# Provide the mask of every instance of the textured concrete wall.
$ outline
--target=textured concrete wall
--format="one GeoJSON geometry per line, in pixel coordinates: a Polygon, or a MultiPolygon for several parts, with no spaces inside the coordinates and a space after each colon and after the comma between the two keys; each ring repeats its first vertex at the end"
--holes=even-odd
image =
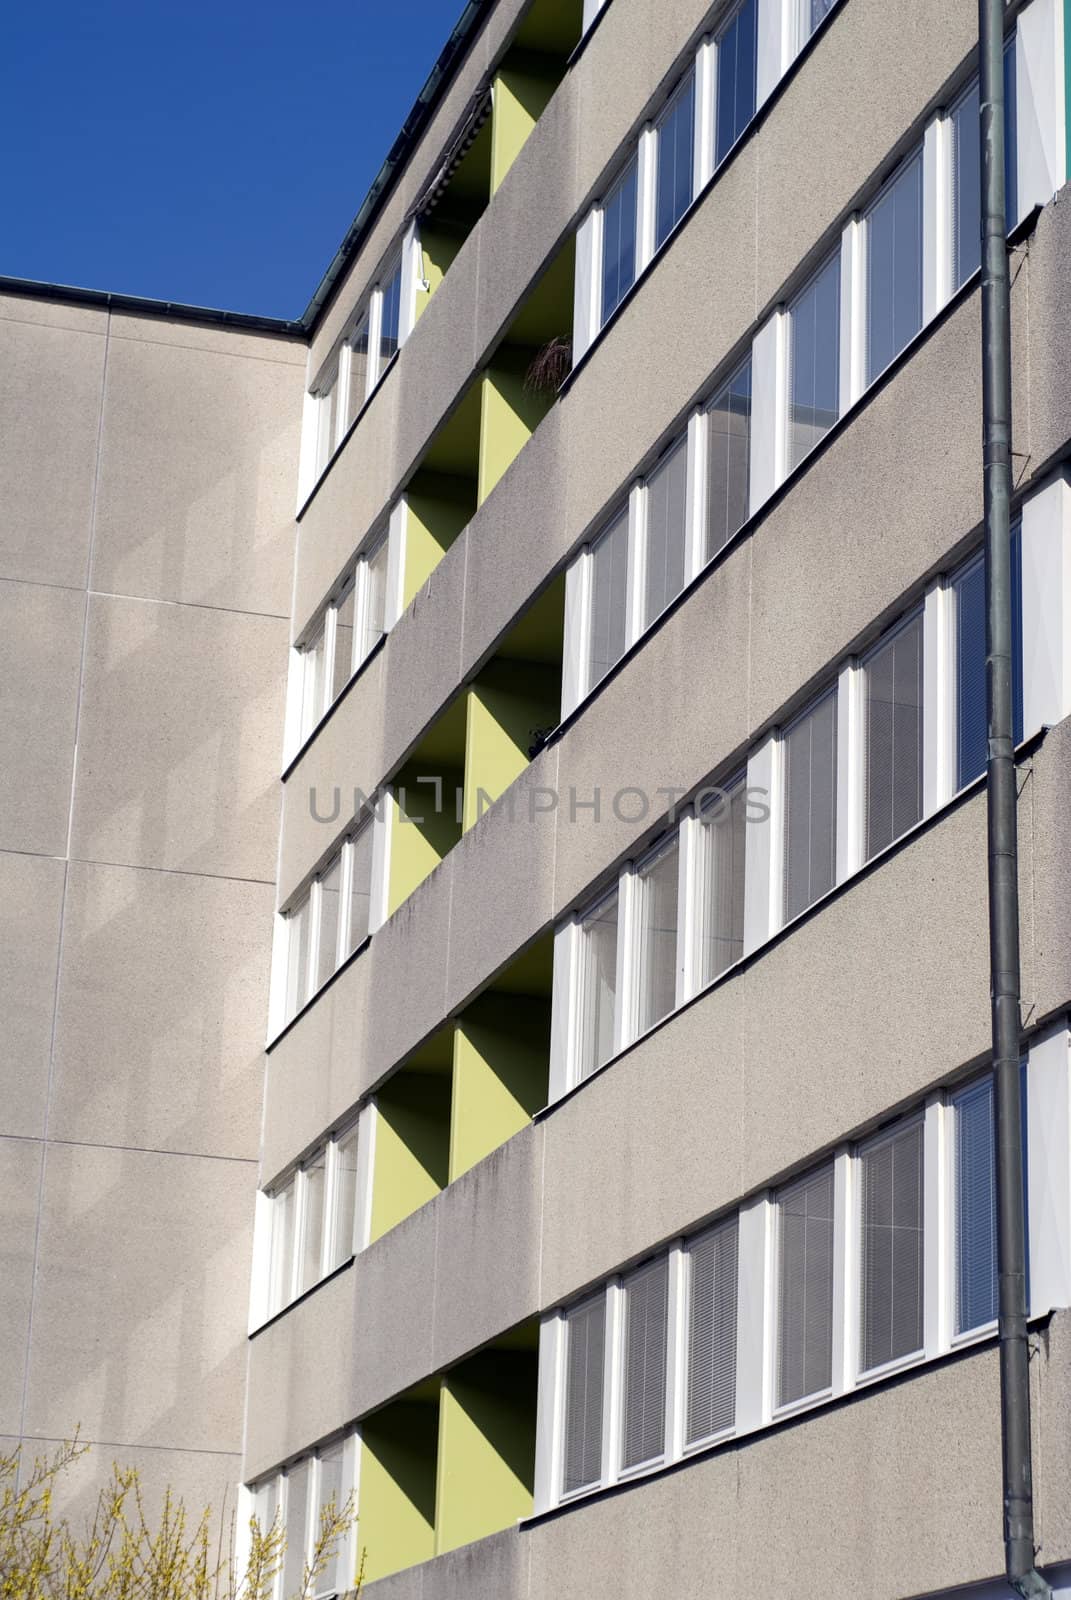
{"type": "Polygon", "coordinates": [[[140,1466],[151,1498],[169,1482],[194,1505],[232,1493],[240,1462],[248,1286],[278,814],[277,795],[292,558],[292,504],[305,352],[298,343],[11,297],[0,302],[0,595],[0,1008],[5,1018],[0,1085],[0,1432],[39,1450],[79,1429],[93,1449],[66,1490],[76,1508],[87,1505],[113,1457],[140,1466]]]}

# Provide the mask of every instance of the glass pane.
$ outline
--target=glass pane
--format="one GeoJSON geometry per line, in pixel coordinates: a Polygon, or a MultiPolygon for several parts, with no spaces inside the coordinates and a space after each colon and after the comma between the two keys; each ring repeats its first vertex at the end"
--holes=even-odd
{"type": "Polygon", "coordinates": [[[994,1100],[992,1078],[988,1078],[966,1090],[954,1101],[955,1123],[956,1333],[963,1333],[995,1319],[998,1311],[997,1272],[997,1229],[994,1100]]]}
{"type": "Polygon", "coordinates": [[[1003,58],[1005,103],[1005,214],[1007,227],[1009,231],[1015,226],[1018,219],[1017,160],[1017,90],[1015,37],[1014,32],[1005,45],[1003,58]]]}
{"type": "MultiPolygon", "coordinates": [[[[961,788],[981,775],[987,765],[988,731],[986,696],[986,611],[984,559],[980,554],[953,578],[956,607],[957,786],[961,788]]],[[[1013,736],[1017,744],[1023,735],[1021,552],[1020,525],[1014,524],[1011,537],[1012,614],[1013,736]]]]}
{"type": "Polygon", "coordinates": [[[305,1460],[290,1469],[286,1475],[286,1547],[283,1565],[283,1597],[290,1597],[301,1593],[304,1581],[304,1569],[307,1556],[308,1516],[308,1497],[310,1462],[305,1460]]]}
{"type": "Polygon", "coordinates": [[[916,1122],[861,1154],[860,1228],[861,1232],[860,1310],[860,1371],[866,1371],[920,1350],[923,1342],[923,1183],[924,1163],[923,1124],[916,1122]]]}
{"type": "Polygon", "coordinates": [[[303,677],[302,685],[303,693],[301,732],[302,738],[307,737],[317,725],[324,711],[325,663],[325,631],[322,623],[318,631],[305,647],[302,653],[303,677]]]}
{"type": "Polygon", "coordinates": [[[384,633],[385,598],[388,552],[388,540],[383,538],[365,559],[364,568],[365,596],[363,637],[360,659],[364,660],[384,633]]]}
{"type": "Polygon", "coordinates": [[[980,123],[979,87],[977,78],[951,112],[953,155],[953,279],[955,288],[959,287],[979,268],[981,255],[980,220],[980,123]]]}
{"type": "Polygon", "coordinates": [[[625,1282],[625,1306],[623,1403],[621,1467],[624,1471],[662,1456],[665,1447],[666,1355],[668,1295],[668,1259],[664,1256],[633,1273],[625,1282]]]}
{"type": "MultiPolygon", "coordinates": [[[[319,1457],[319,1501],[317,1526],[313,1533],[314,1539],[318,1539],[321,1535],[326,1517],[338,1516],[344,1508],[346,1497],[343,1492],[343,1446],[339,1444],[322,1451],[319,1457]]],[[[313,1592],[321,1595],[344,1591],[348,1586],[344,1578],[347,1539],[343,1537],[337,1541],[332,1552],[326,1559],[323,1570],[312,1585],[313,1592]]]]}
{"type": "Polygon", "coordinates": [[[672,843],[639,869],[636,875],[640,898],[638,966],[639,984],[639,1028],[642,1033],[674,1009],[676,998],[679,848],[675,837],[672,843]]]}
{"type": "Polygon", "coordinates": [[[919,151],[884,189],[867,217],[867,383],[874,381],[922,326],[922,157],[919,151]]]}
{"type": "Polygon", "coordinates": [[[624,653],[627,637],[628,514],[626,508],[592,549],[590,654],[588,680],[589,690],[595,687],[624,653]]]}
{"type": "Polygon", "coordinates": [[[721,163],[754,117],[756,105],[757,67],[757,0],[745,0],[717,42],[717,98],[716,165],[721,163]]]}
{"type": "Polygon", "coordinates": [[[704,809],[700,819],[703,831],[703,879],[700,907],[700,984],[707,984],[742,956],[743,951],[746,809],[746,790],[742,777],[727,788],[723,796],[704,809]]]}
{"type": "Polygon", "coordinates": [[[683,439],[660,464],[648,479],[646,491],[646,556],[644,625],[649,626],[684,587],[687,537],[687,444],[683,439]]]}
{"type": "Polygon", "coordinates": [[[604,324],[630,288],[635,278],[637,221],[638,165],[635,156],[603,205],[602,284],[601,320],[604,324]]]}
{"type": "Polygon", "coordinates": [[[272,1210],[270,1312],[275,1313],[291,1300],[293,1272],[295,1190],[292,1181],[272,1198],[272,1210]]]}
{"type": "Polygon", "coordinates": [[[380,377],[397,351],[399,342],[401,283],[401,263],[399,262],[382,289],[382,307],[380,333],[379,372],[380,377]]]}
{"type": "Polygon", "coordinates": [[[369,373],[369,319],[366,311],[350,340],[351,353],[348,420],[351,424],[361,411],[368,393],[369,373]]]}
{"type": "Polygon", "coordinates": [[[355,1222],[357,1187],[357,1163],[358,1141],[357,1129],[355,1128],[338,1141],[336,1153],[336,1182],[335,1205],[332,1234],[331,1268],[340,1265],[355,1252],[355,1222]]]}
{"type": "Polygon", "coordinates": [[[336,605],[336,620],[331,697],[332,703],[346,685],[352,673],[355,594],[355,585],[351,582],[336,605]]]}
{"type": "Polygon", "coordinates": [[[352,953],[369,935],[372,864],[373,825],[369,820],[351,840],[352,859],[351,901],[349,935],[346,947],[346,955],[352,953]]]}
{"type": "Polygon", "coordinates": [[[252,1515],[256,1520],[261,1534],[265,1536],[274,1525],[278,1512],[279,1490],[279,1476],[274,1476],[255,1488],[253,1492],[253,1506],[252,1515]]]}
{"type": "Polygon", "coordinates": [[[309,901],[307,895],[289,914],[287,920],[287,979],[286,1014],[288,1019],[301,1009],[309,997],[309,951],[310,917],[309,901]]]}
{"type": "Polygon", "coordinates": [[[801,43],[805,42],[832,8],[836,0],[803,0],[803,32],[801,43]]]}
{"type": "Polygon", "coordinates": [[[751,431],[751,363],[749,358],[717,395],[708,410],[708,493],[706,559],[711,559],[741,527],[749,515],[749,478],[751,431]]]}
{"type": "Polygon", "coordinates": [[[321,1149],[304,1170],[304,1207],[300,1285],[302,1291],[318,1281],[321,1275],[324,1218],[326,1155],[321,1149]]]}
{"type": "Polygon", "coordinates": [[[790,378],[789,467],[794,468],[832,427],[839,413],[840,252],[831,257],[790,306],[790,378]]]}
{"type": "Polygon", "coordinates": [[[688,1281],[689,1287],[687,1389],[687,1443],[693,1444],[731,1427],[735,1419],[738,1230],[736,1218],[694,1241],[688,1248],[688,1281]]]}
{"type": "Polygon", "coordinates": [[[658,125],[657,185],[656,204],[656,249],[661,247],[690,203],[693,195],[695,78],[693,69],[658,125]]]}
{"type": "Polygon", "coordinates": [[[338,410],[339,388],[336,373],[318,396],[317,417],[317,469],[318,473],[324,470],[331,458],[335,447],[338,422],[338,410]]]}
{"type": "Polygon", "coordinates": [[[836,800],[837,786],[836,691],[829,693],[789,729],[784,738],[785,784],[785,888],[784,911],[786,921],[797,915],[834,885],[836,870],[836,800]]]}
{"type": "Polygon", "coordinates": [[[866,731],[867,859],[891,843],[921,818],[923,770],[923,620],[921,612],[869,657],[866,663],[866,731]]]}
{"type": "Polygon", "coordinates": [[[614,1049],[614,1026],[616,1003],[616,976],[618,929],[618,896],[616,892],[580,925],[581,953],[580,973],[581,991],[581,1015],[579,1077],[584,1078],[610,1058],[614,1049]]]}
{"type": "Polygon", "coordinates": [[[605,1294],[600,1294],[598,1298],[570,1313],[566,1319],[566,1362],[562,1492],[568,1494],[599,1482],[602,1470],[603,1394],[605,1354],[605,1294]]]}
{"type": "Polygon", "coordinates": [[[832,1164],[800,1181],[778,1197],[779,1266],[778,1275],[778,1406],[782,1406],[829,1388],[832,1376],[832,1318],[834,1234],[834,1180],[832,1164]]]}
{"type": "Polygon", "coordinates": [[[337,856],[320,878],[320,922],[317,973],[317,988],[323,985],[336,969],[337,963],[339,912],[339,903],[341,888],[341,858],[337,856]]]}

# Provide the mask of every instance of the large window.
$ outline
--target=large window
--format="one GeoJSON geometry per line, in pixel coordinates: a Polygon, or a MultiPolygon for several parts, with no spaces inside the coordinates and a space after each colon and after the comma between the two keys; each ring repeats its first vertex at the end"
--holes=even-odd
{"type": "Polygon", "coordinates": [[[745,779],[742,774],[727,785],[699,811],[699,891],[697,897],[700,986],[706,985],[740,958],[743,952],[746,824],[747,803],[745,779]]]}
{"type": "Polygon", "coordinates": [[[566,1364],[562,1493],[568,1495],[598,1483],[602,1473],[603,1399],[605,1359],[605,1326],[606,1302],[604,1293],[569,1313],[566,1319],[566,1364]]]}
{"type": "Polygon", "coordinates": [[[784,1406],[828,1389],[832,1380],[832,1336],[834,1252],[834,1169],[830,1163],[781,1191],[777,1200],[778,1244],[778,1330],[777,1405],[784,1406]]]}
{"type": "Polygon", "coordinates": [[[666,1016],[676,1005],[677,978],[679,850],[675,833],[670,841],[659,846],[655,853],[639,865],[636,872],[638,936],[638,1029],[642,1033],[666,1016]]]}
{"type": "Polygon", "coordinates": [[[399,349],[402,267],[400,259],[387,271],[381,292],[381,313],[379,351],[379,369],[381,377],[399,349]]]}
{"type": "Polygon", "coordinates": [[[366,310],[361,316],[349,340],[350,366],[348,420],[355,419],[363,406],[373,384],[373,374],[370,359],[370,315],[366,310]]]}
{"type": "Polygon", "coordinates": [[[922,327],[923,217],[923,163],[921,149],[911,156],[882,190],[866,217],[867,300],[866,337],[866,372],[868,384],[876,379],[922,327]]]}
{"type": "Polygon", "coordinates": [[[637,1269],[624,1280],[624,1373],[621,1438],[621,1467],[623,1472],[662,1457],[665,1446],[667,1318],[668,1314],[668,1261],[665,1254],[637,1269]]]}
{"type": "Polygon", "coordinates": [[[751,361],[749,357],[716,395],[708,408],[707,527],[705,555],[708,560],[718,553],[748,518],[751,439],[751,361]]]}
{"type": "MultiPolygon", "coordinates": [[[[950,112],[953,162],[953,288],[957,289],[979,268],[981,259],[980,186],[980,112],[979,85],[976,77],[962,95],[950,112]]],[[[1010,232],[1017,222],[1016,83],[1014,35],[1004,48],[1005,125],[1005,205],[1007,226],[1010,232]]]]}
{"type": "Polygon", "coordinates": [[[918,611],[877,646],[864,661],[866,734],[866,855],[868,859],[894,841],[921,818],[923,802],[923,614],[918,611]]]}
{"type": "Polygon", "coordinates": [[[694,1445],[731,1429],[735,1418],[738,1245],[738,1225],[735,1217],[689,1243],[687,1252],[688,1274],[687,1405],[685,1443],[694,1445]]]}
{"type": "Polygon", "coordinates": [[[634,282],[637,268],[638,208],[638,160],[633,157],[603,203],[602,220],[601,320],[605,322],[617,307],[634,282]]]}
{"type": "Polygon", "coordinates": [[[716,83],[716,126],[715,159],[717,165],[723,161],[755,115],[757,87],[757,28],[758,0],[744,0],[717,39],[716,83]]]}
{"type": "Polygon", "coordinates": [[[657,173],[655,219],[655,247],[660,249],[692,200],[694,184],[695,108],[695,71],[691,69],[657,124],[657,173]]]}
{"type": "Polygon", "coordinates": [[[788,467],[791,471],[832,427],[839,416],[840,256],[838,249],[790,304],[788,467]]]}
{"type": "Polygon", "coordinates": [[[305,1162],[271,1192],[268,1215],[270,1232],[268,1280],[263,1315],[272,1316],[344,1262],[355,1252],[356,1232],[358,1130],[355,1123],[319,1146],[305,1162]]]}
{"type": "Polygon", "coordinates": [[[368,936],[372,878],[373,821],[365,821],[315,878],[308,892],[292,907],[286,918],[287,972],[285,1021],[294,1016],[368,936]]]}
{"type": "Polygon", "coordinates": [[[617,992],[618,896],[616,890],[582,920],[579,927],[579,1078],[587,1077],[614,1054],[617,992]]]}
{"type": "Polygon", "coordinates": [[[997,1317],[997,1231],[994,1100],[993,1078],[988,1076],[969,1086],[954,1098],[952,1108],[955,1132],[953,1161],[956,1253],[955,1272],[955,1330],[958,1335],[989,1323],[997,1317]]]}
{"type": "Polygon", "coordinates": [[[787,729],[784,736],[784,919],[790,921],[834,885],[836,877],[837,695],[835,688],[826,693],[787,729]]]}
{"type": "Polygon", "coordinates": [[[263,1588],[264,1600],[284,1600],[303,1592],[306,1570],[318,1565],[308,1590],[310,1600],[346,1593],[354,1587],[356,1564],[352,1525],[335,1543],[333,1550],[320,1549],[325,1513],[333,1512],[336,1518],[352,1518],[355,1504],[354,1488],[358,1440],[353,1433],[305,1456],[252,1488],[252,1513],[263,1535],[276,1524],[285,1538],[285,1553],[263,1588]]]}
{"type": "Polygon", "coordinates": [[[298,667],[302,675],[301,710],[295,741],[299,745],[307,739],[385,632],[385,610],[389,537],[384,533],[370,541],[345,576],[337,592],[318,619],[312,633],[299,654],[298,667]]]}
{"type": "MultiPolygon", "coordinates": [[[[986,616],[984,555],[978,554],[953,576],[952,587],[955,602],[957,787],[962,787],[976,779],[986,769],[988,742],[986,695],[986,616]]],[[[1017,744],[1023,737],[1021,530],[1016,522],[1011,535],[1013,737],[1017,744]]]]}
{"type": "Polygon", "coordinates": [[[923,1342],[924,1214],[924,1132],[922,1118],[917,1118],[864,1148],[860,1155],[860,1371],[868,1371],[921,1350],[923,1342]]]}
{"type": "Polygon", "coordinates": [[[649,477],[646,489],[646,522],[644,627],[650,626],[684,586],[687,564],[687,442],[683,438],[659,464],[649,477]]]}
{"type": "Polygon", "coordinates": [[[629,547],[629,514],[626,506],[616,517],[591,550],[590,640],[588,662],[587,689],[594,688],[623,655],[627,644],[627,614],[629,547]]]}

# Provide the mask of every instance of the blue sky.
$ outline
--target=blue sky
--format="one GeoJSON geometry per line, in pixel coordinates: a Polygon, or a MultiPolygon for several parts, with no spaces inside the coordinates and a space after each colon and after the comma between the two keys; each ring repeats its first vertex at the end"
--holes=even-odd
{"type": "Polygon", "coordinates": [[[366,0],[213,0],[78,0],[57,0],[57,5],[14,4],[5,16],[0,99],[0,274],[286,317],[300,316],[463,8],[462,0],[408,0],[381,6],[366,0]]]}

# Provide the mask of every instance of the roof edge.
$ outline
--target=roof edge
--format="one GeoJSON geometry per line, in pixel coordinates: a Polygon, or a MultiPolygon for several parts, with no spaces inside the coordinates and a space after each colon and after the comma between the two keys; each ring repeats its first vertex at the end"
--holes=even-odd
{"type": "Polygon", "coordinates": [[[303,322],[161,300],[145,297],[0,275],[0,293],[25,298],[35,298],[76,305],[212,326],[221,326],[307,340],[309,331],[303,322]]]}

